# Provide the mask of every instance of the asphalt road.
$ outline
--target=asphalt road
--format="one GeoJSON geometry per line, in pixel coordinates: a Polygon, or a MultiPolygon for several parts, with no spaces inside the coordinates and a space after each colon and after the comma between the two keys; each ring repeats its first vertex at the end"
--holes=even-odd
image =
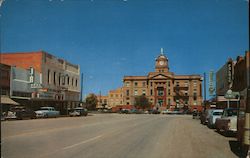
{"type": "Polygon", "coordinates": [[[198,120],[194,120],[191,116],[183,115],[153,115],[145,114],[137,115],[115,114],[93,114],[92,116],[84,117],[68,117],[60,118],[12,121],[5,121],[1,123],[2,131],[2,140],[1,153],[3,158],[212,158],[233,158],[238,157],[230,150],[230,144],[236,139],[222,136],[214,131],[200,124],[198,120]]]}

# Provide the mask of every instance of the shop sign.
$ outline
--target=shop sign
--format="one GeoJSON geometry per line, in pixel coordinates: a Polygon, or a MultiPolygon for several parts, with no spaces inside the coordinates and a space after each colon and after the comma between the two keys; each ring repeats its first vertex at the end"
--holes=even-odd
{"type": "Polygon", "coordinates": [[[232,64],[233,64],[231,60],[229,63],[228,61],[227,70],[228,70],[227,73],[228,79],[228,83],[232,83],[232,76],[233,78],[232,71],[233,71],[232,68],[232,64]]]}
{"type": "Polygon", "coordinates": [[[42,88],[42,85],[39,83],[32,83],[31,86],[31,88],[37,89],[38,88],[42,88]]]}
{"type": "Polygon", "coordinates": [[[211,96],[212,96],[215,90],[214,85],[214,72],[211,70],[209,73],[209,92],[211,96]]]}
{"type": "Polygon", "coordinates": [[[54,94],[48,93],[38,93],[37,96],[37,98],[42,99],[54,99],[54,94]]]}

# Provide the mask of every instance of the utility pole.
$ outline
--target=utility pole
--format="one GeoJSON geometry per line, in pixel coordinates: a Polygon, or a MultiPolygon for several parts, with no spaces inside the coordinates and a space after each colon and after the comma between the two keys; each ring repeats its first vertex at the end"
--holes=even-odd
{"type": "Polygon", "coordinates": [[[80,98],[80,102],[83,102],[83,96],[82,98],[83,94],[83,72],[81,75],[81,85],[80,98]]]}
{"type": "Polygon", "coordinates": [[[204,104],[204,112],[206,109],[206,73],[204,71],[204,102],[203,100],[204,104]]]}

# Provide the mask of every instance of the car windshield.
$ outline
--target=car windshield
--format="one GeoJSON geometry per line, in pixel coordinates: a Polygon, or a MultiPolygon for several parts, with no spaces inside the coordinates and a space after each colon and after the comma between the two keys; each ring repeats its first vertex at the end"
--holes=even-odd
{"type": "Polygon", "coordinates": [[[41,107],[40,110],[50,110],[50,108],[45,107],[41,107]]]}
{"type": "Polygon", "coordinates": [[[237,110],[235,109],[231,110],[228,111],[228,116],[237,116],[237,110]]]}
{"type": "Polygon", "coordinates": [[[213,115],[218,116],[222,115],[223,112],[214,112],[213,115]]]}
{"type": "Polygon", "coordinates": [[[76,109],[73,111],[79,112],[83,111],[83,109],[76,109]]]}

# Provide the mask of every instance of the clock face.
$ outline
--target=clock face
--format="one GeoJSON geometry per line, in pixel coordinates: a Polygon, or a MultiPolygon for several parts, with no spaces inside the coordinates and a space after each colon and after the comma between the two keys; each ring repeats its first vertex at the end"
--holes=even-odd
{"type": "Polygon", "coordinates": [[[160,61],[159,64],[162,65],[164,64],[164,61],[160,61]]]}

